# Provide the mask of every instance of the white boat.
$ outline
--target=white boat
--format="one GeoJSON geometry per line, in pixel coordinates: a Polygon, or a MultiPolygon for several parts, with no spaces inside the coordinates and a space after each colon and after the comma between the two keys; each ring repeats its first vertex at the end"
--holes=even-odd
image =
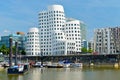
{"type": "Polygon", "coordinates": [[[71,63],[70,67],[74,67],[72,68],[77,67],[83,67],[83,64],[81,63],[71,63]]]}
{"type": "Polygon", "coordinates": [[[69,63],[65,64],[63,64],[64,69],[65,68],[69,68],[71,64],[69,63]]]}
{"type": "Polygon", "coordinates": [[[35,67],[42,67],[44,66],[40,63],[42,62],[37,62],[32,66],[35,67]]]}
{"type": "Polygon", "coordinates": [[[64,68],[69,68],[71,64],[70,62],[64,61],[60,61],[59,64],[63,65],[64,68]]]}
{"type": "Polygon", "coordinates": [[[49,64],[45,67],[50,68],[63,68],[63,65],[58,63],[52,63],[50,64],[49,64]]]}

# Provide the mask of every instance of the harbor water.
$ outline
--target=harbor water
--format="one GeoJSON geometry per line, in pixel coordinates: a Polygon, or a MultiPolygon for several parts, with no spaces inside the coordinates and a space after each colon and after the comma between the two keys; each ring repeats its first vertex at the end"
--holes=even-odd
{"type": "Polygon", "coordinates": [[[120,69],[116,69],[110,68],[111,69],[105,68],[31,68],[27,73],[20,75],[8,75],[6,71],[6,69],[0,70],[0,80],[119,80],[120,78],[120,69]]]}

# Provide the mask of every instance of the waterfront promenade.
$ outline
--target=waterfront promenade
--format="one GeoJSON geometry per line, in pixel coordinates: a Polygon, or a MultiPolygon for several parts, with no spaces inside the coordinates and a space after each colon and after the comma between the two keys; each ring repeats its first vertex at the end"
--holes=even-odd
{"type": "Polygon", "coordinates": [[[18,61],[20,58],[23,62],[26,61],[39,61],[43,60],[43,62],[47,61],[51,61],[56,62],[60,60],[64,60],[64,59],[73,61],[73,62],[77,60],[78,62],[82,62],[83,63],[83,67],[75,68],[44,68],[30,68],[28,72],[28,73],[21,75],[7,75],[6,68],[4,70],[0,71],[0,79],[3,80],[36,80],[34,79],[39,80],[107,80],[105,79],[114,80],[118,80],[120,77],[118,74],[120,74],[119,57],[118,53],[113,55],[77,55],[61,56],[42,56],[44,57],[36,56],[37,57],[29,56],[21,56],[21,58],[18,57],[18,61]],[[101,77],[102,74],[102,79],[101,77]]]}
{"type": "MultiPolygon", "coordinates": [[[[91,66],[98,67],[120,67],[120,54],[104,54],[100,55],[86,54],[76,54],[74,55],[69,55],[65,56],[67,55],[55,56],[41,56],[43,57],[39,56],[18,56],[18,60],[22,60],[23,62],[26,61],[41,61],[42,60],[44,62],[48,61],[57,62],[63,60],[68,60],[72,62],[76,62],[75,61],[83,63],[83,66],[87,67],[91,66]]],[[[8,58],[7,56],[6,58],[8,58]]]]}
{"type": "MultiPolygon", "coordinates": [[[[56,61],[65,60],[76,61],[76,60],[80,62],[89,63],[87,62],[92,63],[90,62],[95,63],[110,63],[119,62],[120,58],[120,54],[103,54],[99,55],[87,54],[75,54],[73,55],[68,55],[54,56],[22,56],[20,57],[22,61],[23,60],[31,60],[35,61],[36,60],[51,61],[55,62],[56,61]]],[[[19,56],[18,57],[19,59],[19,56]]]]}

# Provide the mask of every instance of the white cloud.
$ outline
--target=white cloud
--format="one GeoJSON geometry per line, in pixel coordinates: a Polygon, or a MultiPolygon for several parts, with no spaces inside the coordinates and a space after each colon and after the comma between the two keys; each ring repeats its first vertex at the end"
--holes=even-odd
{"type": "Polygon", "coordinates": [[[5,30],[2,32],[6,33],[10,33],[10,31],[9,30],[5,30]]]}

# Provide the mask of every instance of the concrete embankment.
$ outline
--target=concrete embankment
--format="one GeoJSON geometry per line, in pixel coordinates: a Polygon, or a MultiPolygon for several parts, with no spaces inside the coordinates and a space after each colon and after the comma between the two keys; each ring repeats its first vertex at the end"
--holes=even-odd
{"type": "Polygon", "coordinates": [[[83,67],[90,67],[103,68],[120,68],[120,64],[118,63],[101,63],[97,64],[93,63],[83,63],[83,67]]]}

